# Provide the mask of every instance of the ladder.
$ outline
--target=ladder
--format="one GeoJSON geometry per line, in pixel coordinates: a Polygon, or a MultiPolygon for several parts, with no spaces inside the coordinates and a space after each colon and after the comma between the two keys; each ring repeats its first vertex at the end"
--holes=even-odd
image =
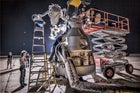
{"type": "Polygon", "coordinates": [[[55,76],[53,72],[55,72],[54,69],[53,65],[49,62],[47,61],[46,48],[45,36],[44,31],[44,27],[45,23],[42,18],[38,15],[34,15],[36,16],[33,16],[34,26],[33,39],[32,48],[32,52],[31,59],[32,59],[30,63],[29,74],[28,91],[28,93],[41,92],[41,91],[49,93],[51,92],[51,88],[50,87],[51,81],[55,81],[54,82],[52,82],[56,84],[56,80],[54,76],[55,76]]]}

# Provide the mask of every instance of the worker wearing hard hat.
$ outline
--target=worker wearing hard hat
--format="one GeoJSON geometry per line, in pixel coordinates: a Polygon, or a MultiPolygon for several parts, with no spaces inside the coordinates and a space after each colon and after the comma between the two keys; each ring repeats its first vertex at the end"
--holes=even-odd
{"type": "Polygon", "coordinates": [[[26,58],[27,52],[26,51],[22,51],[21,53],[20,62],[20,83],[21,87],[23,87],[27,85],[25,82],[25,78],[26,70],[26,60],[27,62],[26,58]]]}

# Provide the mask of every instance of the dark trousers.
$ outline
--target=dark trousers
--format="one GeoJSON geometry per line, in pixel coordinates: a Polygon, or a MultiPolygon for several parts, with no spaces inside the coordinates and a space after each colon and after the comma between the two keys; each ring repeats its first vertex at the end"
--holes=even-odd
{"type": "Polygon", "coordinates": [[[10,64],[10,70],[12,67],[12,59],[8,59],[7,64],[7,70],[9,66],[10,64]]]}
{"type": "Polygon", "coordinates": [[[27,60],[26,67],[29,67],[30,63],[30,59],[28,57],[27,60]]]}
{"type": "Polygon", "coordinates": [[[20,66],[20,85],[23,86],[24,86],[25,82],[25,76],[26,72],[25,65],[21,65],[23,66],[20,66]]]}
{"type": "Polygon", "coordinates": [[[52,61],[54,57],[54,61],[58,61],[57,60],[55,53],[55,47],[57,46],[53,46],[52,52],[49,58],[49,61],[52,61]]]}

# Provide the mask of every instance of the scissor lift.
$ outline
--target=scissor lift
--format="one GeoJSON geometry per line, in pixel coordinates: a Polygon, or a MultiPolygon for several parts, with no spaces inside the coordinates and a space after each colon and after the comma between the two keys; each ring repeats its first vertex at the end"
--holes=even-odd
{"type": "MultiPolygon", "coordinates": [[[[112,62],[110,61],[106,62],[105,65],[101,65],[105,63],[103,61],[100,65],[102,70],[103,68],[106,72],[104,72],[103,70],[103,74],[105,73],[104,77],[105,76],[107,71],[106,68],[112,68],[108,70],[111,70],[113,69],[112,73],[113,73],[111,77],[109,77],[110,78],[112,78],[114,74],[114,72],[119,71],[116,69],[122,67],[123,69],[125,65],[126,72],[130,73],[130,75],[133,71],[133,66],[127,62],[129,61],[123,58],[126,56],[126,52],[127,46],[125,43],[125,38],[124,38],[128,33],[129,35],[130,30],[129,25],[129,19],[125,17],[120,16],[115,14],[109,13],[98,9],[92,8],[87,11],[82,11],[82,13],[80,15],[81,19],[83,23],[82,27],[85,33],[89,35],[91,39],[93,49],[93,53],[95,57],[96,56],[95,58],[102,59],[102,54],[107,58],[112,60],[112,62]],[[128,70],[130,69],[131,71],[128,70]]],[[[84,8],[83,10],[85,10],[84,8]]],[[[107,77],[108,79],[108,75],[107,77]]]]}

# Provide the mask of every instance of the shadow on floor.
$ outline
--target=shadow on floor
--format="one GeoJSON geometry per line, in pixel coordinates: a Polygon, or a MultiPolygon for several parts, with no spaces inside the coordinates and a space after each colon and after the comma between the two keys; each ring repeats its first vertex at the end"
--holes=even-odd
{"type": "Polygon", "coordinates": [[[140,69],[136,68],[133,69],[136,70],[140,71],[140,69]]]}
{"type": "Polygon", "coordinates": [[[12,91],[11,93],[15,93],[15,92],[19,91],[25,87],[20,87],[19,85],[19,87],[12,91]]]}
{"type": "Polygon", "coordinates": [[[130,75],[123,73],[116,73],[119,75],[125,78],[126,79],[128,79],[130,81],[135,81],[140,82],[140,76],[139,75],[131,74],[130,75]]]}

